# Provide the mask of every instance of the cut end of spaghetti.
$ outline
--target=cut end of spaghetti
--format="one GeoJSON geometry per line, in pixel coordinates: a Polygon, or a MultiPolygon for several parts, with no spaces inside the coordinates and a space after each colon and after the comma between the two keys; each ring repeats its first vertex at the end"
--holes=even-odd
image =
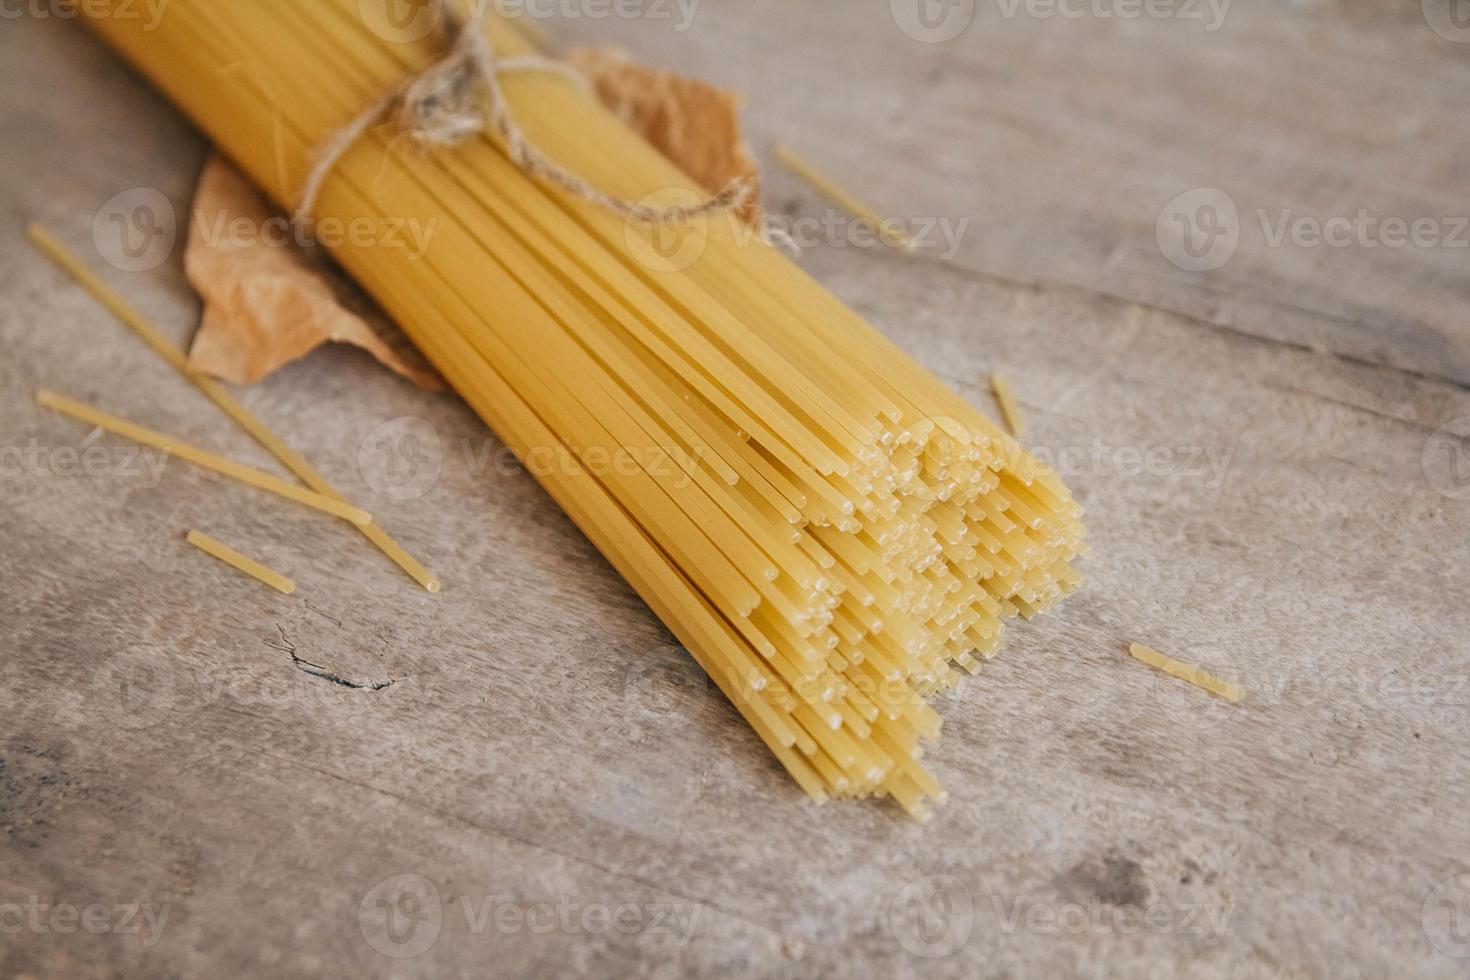
{"type": "MultiPolygon", "coordinates": [[[[214,380],[188,370],[186,354],[160,332],[156,326],[135,311],[41,226],[33,223],[26,228],[28,236],[35,246],[54,261],[86,291],[237,424],[242,428],[310,490],[311,496],[343,506],[349,506],[323,477],[214,380]]],[[[365,536],[406,573],[426,587],[432,578],[412,556],[375,525],[365,511],[354,508],[356,515],[366,518],[360,521],[334,510],[327,511],[348,518],[365,536]]],[[[48,407],[55,407],[57,396],[52,395],[52,402],[42,401],[48,407]]]]}
{"type": "Polygon", "coordinates": [[[45,407],[140,444],[158,449],[170,455],[256,488],[299,503],[325,513],[346,519],[361,526],[371,523],[371,515],[347,503],[338,497],[321,494],[191,445],[172,437],[42,388],[37,393],[37,401],[45,407]]]}
{"type": "Polygon", "coordinates": [[[906,253],[912,253],[916,246],[911,238],[896,228],[897,220],[885,216],[825,175],[789,148],[777,143],[773,148],[773,153],[779,162],[790,172],[803,179],[832,202],[855,216],[870,221],[886,245],[906,253]]]}
{"type": "Polygon", "coordinates": [[[27,225],[25,232],[28,239],[35,245],[43,251],[54,257],[58,255],[58,244],[52,235],[41,225],[33,222],[27,225]]]}
{"type": "Polygon", "coordinates": [[[1009,384],[1004,377],[997,373],[991,376],[991,385],[994,396],[1003,416],[1006,425],[1011,434],[1018,439],[1023,438],[1025,433],[1025,421],[1009,384]]]}
{"type": "Polygon", "coordinates": [[[186,536],[187,542],[200,550],[250,576],[281,593],[289,595],[295,593],[296,585],[292,580],[215,539],[197,530],[191,529],[186,536]]]}

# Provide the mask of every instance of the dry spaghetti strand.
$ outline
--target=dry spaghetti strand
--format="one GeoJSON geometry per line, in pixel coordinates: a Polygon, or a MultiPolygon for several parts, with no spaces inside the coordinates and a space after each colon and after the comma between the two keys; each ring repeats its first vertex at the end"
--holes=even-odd
{"type": "Polygon", "coordinates": [[[1018,439],[1023,438],[1025,433],[1025,421],[1013,392],[1007,380],[999,374],[993,374],[991,378],[991,387],[997,403],[1001,409],[1002,415],[1011,434],[1018,439]]]}
{"type": "MultiPolygon", "coordinates": [[[[325,478],[214,380],[189,370],[185,354],[41,226],[33,224],[26,231],[33,244],[63,269],[96,300],[132,330],[146,344],[195,386],[221,410],[243,428],[264,448],[301,481],[317,493],[347,503],[346,498],[333,488],[325,478]]],[[[441,591],[440,581],[376,524],[358,525],[362,534],[430,593],[441,591]]]]}
{"type": "Polygon", "coordinates": [[[186,461],[229,477],[235,480],[362,526],[371,524],[372,518],[369,513],[335,498],[328,497],[221,456],[198,448],[173,437],[144,427],[106,412],[43,389],[37,392],[37,401],[43,406],[144,445],[156,448],[186,461]]]}
{"type": "Polygon", "coordinates": [[[883,216],[875,209],[841,186],[806,160],[784,145],[777,145],[772,151],[779,162],[791,172],[805,180],[831,201],[855,216],[870,221],[888,245],[903,251],[912,251],[913,243],[909,237],[897,229],[895,220],[883,216]]]}
{"type": "Polygon", "coordinates": [[[1236,704],[1244,698],[1246,692],[1236,684],[1223,680],[1194,665],[1179,661],[1142,644],[1132,643],[1129,647],[1130,655],[1162,672],[1185,681],[1236,704]]]}
{"type": "Polygon", "coordinates": [[[296,586],[292,580],[200,531],[191,529],[187,534],[186,539],[191,545],[282,593],[288,595],[295,592],[296,586]]]}

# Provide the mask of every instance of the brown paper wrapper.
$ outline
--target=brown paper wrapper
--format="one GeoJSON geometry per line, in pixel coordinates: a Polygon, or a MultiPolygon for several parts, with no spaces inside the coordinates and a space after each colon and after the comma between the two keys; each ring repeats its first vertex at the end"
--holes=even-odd
{"type": "Polygon", "coordinates": [[[229,164],[216,155],[206,163],[197,188],[185,258],[186,275],[204,300],[203,318],[189,353],[189,368],[232,382],[246,384],[260,380],[281,365],[298,359],[328,341],[356,345],[398,374],[429,390],[443,389],[444,383],[423,358],[358,292],[340,273],[296,243],[288,222],[229,164]]]}
{"type": "Polygon", "coordinates": [[[602,102],[707,191],[717,193],[737,177],[747,179],[756,191],[738,215],[753,226],[760,218],[758,162],[742,134],[739,117],[743,102],[741,94],[711,85],[705,81],[634,63],[625,52],[614,48],[578,48],[567,51],[561,58],[586,76],[602,102]]]}

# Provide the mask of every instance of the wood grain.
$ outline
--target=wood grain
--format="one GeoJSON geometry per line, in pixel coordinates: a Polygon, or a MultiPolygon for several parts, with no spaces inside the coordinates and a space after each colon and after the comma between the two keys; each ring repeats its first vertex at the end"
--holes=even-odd
{"type": "MultiPolygon", "coordinates": [[[[106,268],[92,243],[92,217],[118,192],[153,187],[183,215],[206,147],[166,104],[72,23],[26,15],[0,30],[0,624],[0,971],[7,975],[1323,977],[1466,976],[1467,963],[1437,949],[1470,849],[1467,491],[1439,455],[1438,427],[1470,413],[1465,250],[1266,247],[1254,210],[1445,217],[1466,209],[1468,48],[1435,36],[1413,5],[1239,5],[1213,33],[1180,21],[1003,17],[993,2],[958,40],[930,46],[905,37],[882,4],[749,2],[698,7],[693,27],[589,17],[557,25],[566,42],[620,41],[650,60],[748,90],[756,146],[779,139],[894,214],[972,219],[954,258],[817,243],[802,264],[980,406],[995,371],[1015,387],[1037,448],[1056,462],[1089,511],[1088,587],[1050,616],[1013,630],[1005,652],[941,707],[947,731],[930,757],[953,799],[926,828],[881,805],[810,806],[637,598],[454,397],[417,392],[351,351],[320,351],[239,396],[446,581],[439,597],[420,591],[347,527],[170,462],[156,478],[105,437],[81,473],[77,427],[34,406],[35,387],[61,389],[255,466],[271,461],[20,239],[26,220],[46,222],[182,343],[198,318],[176,254],[151,271],[106,268]],[[1198,186],[1227,190],[1242,216],[1239,250],[1221,269],[1190,274],[1163,259],[1154,223],[1172,196],[1198,186]],[[180,532],[191,525],[235,544],[298,582],[296,596],[277,596],[188,548],[180,532]],[[1139,640],[1246,687],[1235,707],[1130,660],[1126,643],[1139,640]],[[406,875],[432,899],[406,944],[394,944],[377,905],[406,875]],[[99,908],[90,933],[51,907],[99,908]]],[[[771,170],[772,209],[799,218],[827,207],[789,174],[771,170]]]]}

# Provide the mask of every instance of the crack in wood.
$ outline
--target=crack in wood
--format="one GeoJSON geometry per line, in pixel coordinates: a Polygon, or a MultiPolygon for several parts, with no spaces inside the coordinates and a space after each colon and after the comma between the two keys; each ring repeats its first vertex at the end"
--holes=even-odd
{"type": "Polygon", "coordinates": [[[297,654],[295,644],[289,639],[283,626],[275,624],[281,638],[281,642],[266,641],[266,645],[287,654],[296,668],[309,675],[349,689],[357,690],[380,691],[396,683],[395,679],[379,682],[358,682],[343,677],[320,665],[304,659],[297,654]]]}

